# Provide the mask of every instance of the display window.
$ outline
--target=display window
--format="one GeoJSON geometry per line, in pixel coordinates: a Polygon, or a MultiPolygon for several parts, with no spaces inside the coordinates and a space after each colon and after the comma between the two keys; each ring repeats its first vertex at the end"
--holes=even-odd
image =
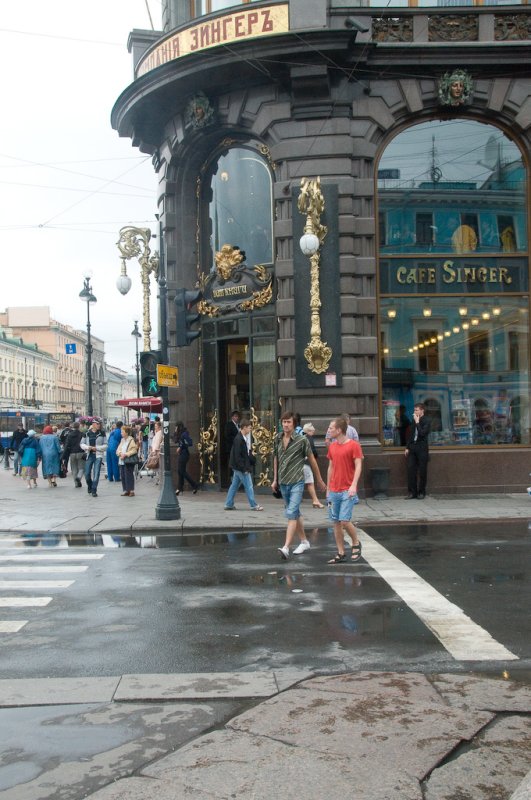
{"type": "Polygon", "coordinates": [[[382,442],[389,447],[405,445],[415,402],[423,402],[431,422],[431,445],[529,445],[529,275],[526,170],[518,147],[498,128],[471,121],[456,120],[448,122],[431,121],[408,129],[397,136],[384,151],[379,165],[378,198],[379,240],[380,354],[382,411],[382,442]]]}

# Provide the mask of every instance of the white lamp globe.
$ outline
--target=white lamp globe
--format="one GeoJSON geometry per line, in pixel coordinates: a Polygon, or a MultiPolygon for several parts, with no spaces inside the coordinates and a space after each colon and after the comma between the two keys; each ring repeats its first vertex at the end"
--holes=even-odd
{"type": "Polygon", "coordinates": [[[303,254],[307,256],[310,256],[314,254],[318,251],[320,243],[318,238],[315,234],[311,233],[304,233],[300,240],[300,248],[303,254]]]}
{"type": "Polygon", "coordinates": [[[122,295],[126,295],[130,289],[132,284],[131,278],[126,275],[120,275],[116,281],[116,285],[118,290],[122,295]]]}

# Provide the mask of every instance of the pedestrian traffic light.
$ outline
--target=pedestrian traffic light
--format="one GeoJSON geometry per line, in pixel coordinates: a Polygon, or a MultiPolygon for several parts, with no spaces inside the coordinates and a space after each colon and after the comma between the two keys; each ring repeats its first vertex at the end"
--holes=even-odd
{"type": "Polygon", "coordinates": [[[194,305],[198,302],[202,295],[200,290],[177,289],[175,294],[176,316],[176,347],[188,347],[194,340],[200,336],[200,330],[194,330],[192,326],[200,320],[200,314],[191,310],[194,305]]]}
{"type": "Polygon", "coordinates": [[[162,391],[157,378],[157,366],[161,361],[161,351],[145,351],[140,354],[141,382],[143,396],[152,396],[154,397],[162,395],[162,391]]]}

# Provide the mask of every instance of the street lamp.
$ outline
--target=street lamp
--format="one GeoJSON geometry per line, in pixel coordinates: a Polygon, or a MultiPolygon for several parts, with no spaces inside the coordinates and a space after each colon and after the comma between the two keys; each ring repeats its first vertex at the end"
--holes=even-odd
{"type": "Polygon", "coordinates": [[[137,398],[141,397],[140,396],[140,374],[139,351],[139,338],[141,338],[141,334],[138,328],[138,320],[135,320],[134,324],[134,328],[130,335],[135,336],[135,343],[136,359],[135,364],[136,376],[137,398]]]}
{"type": "MultiPolygon", "coordinates": [[[[149,279],[151,272],[158,279],[159,291],[159,322],[160,332],[159,345],[163,365],[168,363],[167,318],[167,285],[165,271],[164,246],[162,234],[162,225],[157,214],[159,222],[160,257],[156,253],[152,255],[149,246],[151,235],[150,229],[127,226],[119,231],[120,236],[117,246],[121,254],[122,261],[121,274],[117,281],[117,287],[121,294],[126,294],[131,286],[131,280],[126,272],[126,260],[136,256],[140,265],[143,288],[143,319],[144,351],[151,350],[150,332],[151,326],[149,311],[149,298],[150,294],[149,279]]],[[[163,386],[161,399],[163,407],[162,421],[163,429],[163,477],[160,494],[155,511],[156,518],[160,520],[177,520],[181,518],[180,506],[176,496],[172,480],[170,456],[169,407],[168,388],[163,386]]],[[[140,392],[137,385],[138,397],[140,392]]]]}
{"type": "Polygon", "coordinates": [[[91,334],[90,311],[90,303],[97,303],[97,298],[93,295],[90,280],[91,275],[88,272],[84,277],[84,283],[83,290],[79,293],[79,297],[87,304],[87,392],[88,398],[87,410],[88,416],[93,417],[92,381],[92,351],[91,334]]]}

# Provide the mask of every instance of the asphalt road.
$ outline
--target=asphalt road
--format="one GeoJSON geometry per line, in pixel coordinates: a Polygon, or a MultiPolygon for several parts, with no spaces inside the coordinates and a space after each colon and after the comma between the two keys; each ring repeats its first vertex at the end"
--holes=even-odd
{"type": "Polygon", "coordinates": [[[407,599],[411,573],[392,586],[371,563],[327,565],[326,560],[335,552],[331,533],[311,532],[312,550],[283,563],[275,550],[283,540],[279,532],[133,539],[104,537],[96,547],[85,545],[95,540],[56,536],[21,538],[11,534],[0,538],[0,623],[24,624],[17,632],[0,634],[0,674],[4,677],[65,677],[132,673],[221,672],[294,668],[326,673],[356,670],[412,670],[424,672],[471,671],[505,673],[529,679],[531,664],[529,554],[528,522],[382,525],[365,528],[381,554],[394,556],[425,582],[435,598],[451,602],[513,656],[466,661],[453,655],[450,646],[433,633],[407,599]],[[68,586],[39,585],[35,581],[72,581],[68,586]],[[40,605],[9,605],[15,601],[29,604],[39,598],[51,598],[40,605]],[[18,589],[11,581],[24,581],[18,589]]]}

